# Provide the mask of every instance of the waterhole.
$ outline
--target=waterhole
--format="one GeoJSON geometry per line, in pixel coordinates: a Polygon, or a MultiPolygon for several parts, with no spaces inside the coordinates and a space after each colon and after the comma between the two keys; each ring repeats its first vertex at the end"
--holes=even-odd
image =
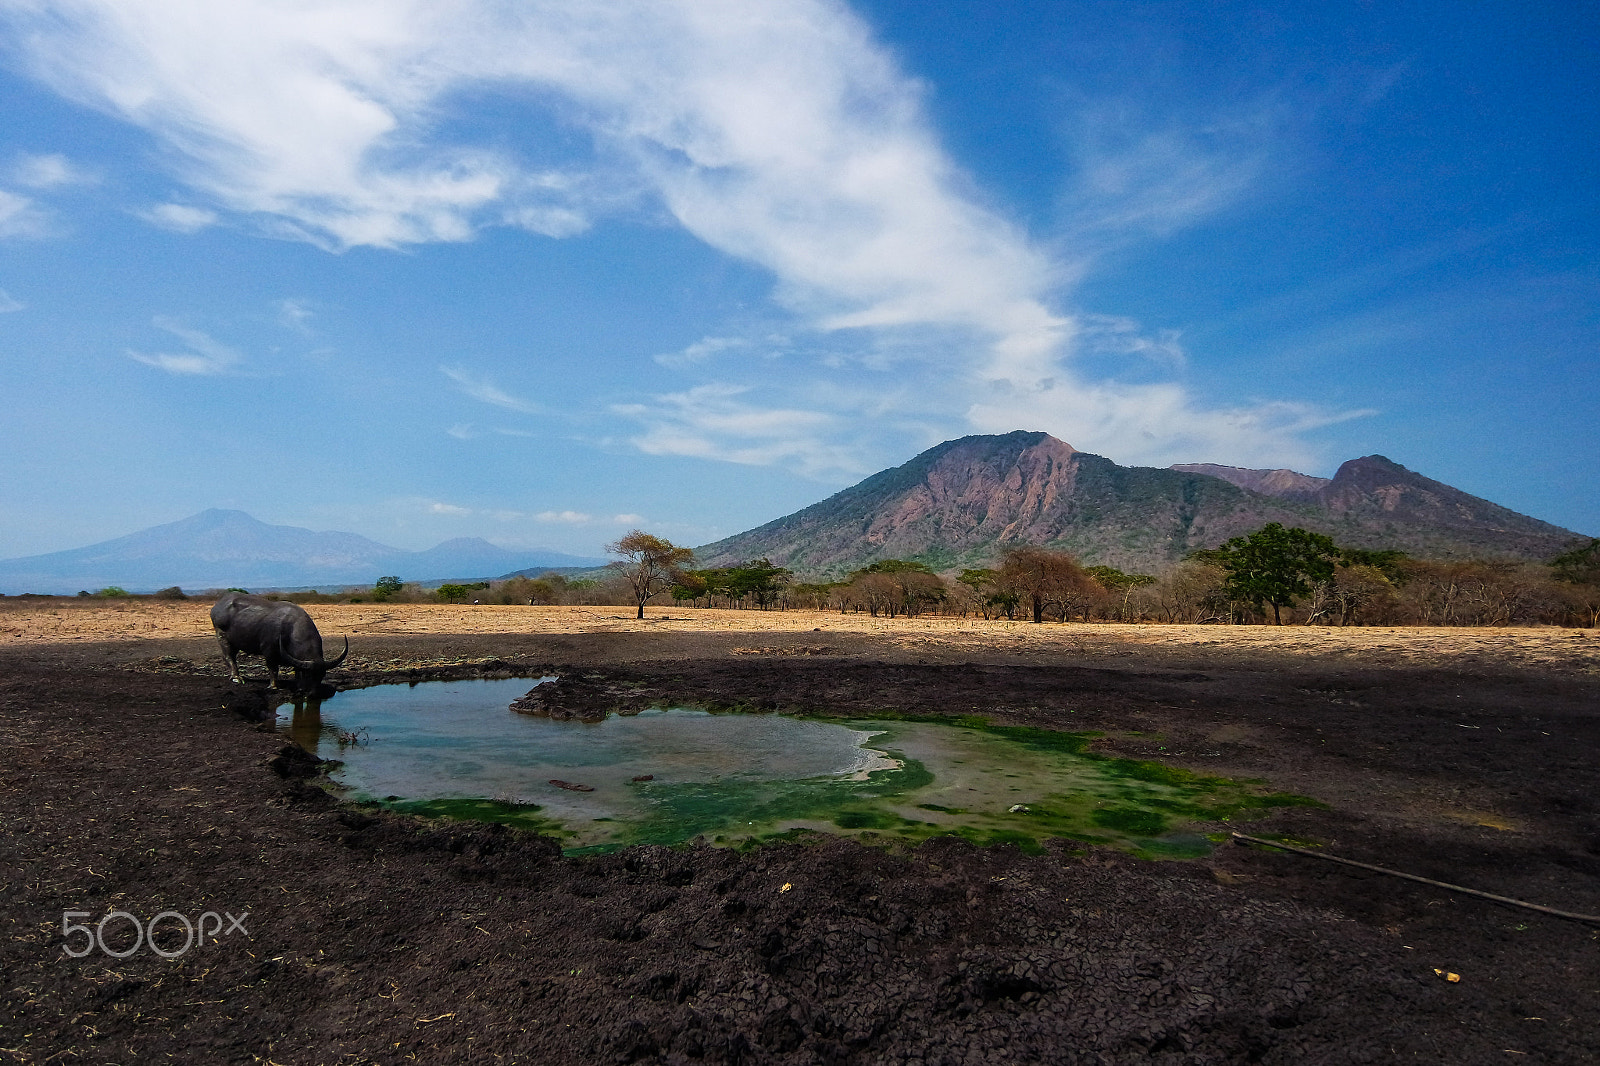
{"type": "Polygon", "coordinates": [[[526,678],[376,687],[344,692],[323,704],[279,707],[278,727],[311,752],[343,762],[331,776],[352,798],[422,815],[496,821],[557,836],[570,854],[644,843],[676,844],[701,836],[720,844],[746,844],[807,830],[911,842],[946,833],[984,844],[1013,842],[1030,851],[1052,837],[1111,845],[1149,857],[1189,858],[1208,852],[1211,843],[1195,826],[1259,809],[1315,802],[1269,791],[1259,783],[1201,775],[1161,764],[1108,757],[1088,750],[1094,735],[992,725],[982,719],[861,718],[845,720],[663,708],[591,722],[559,721],[516,713],[507,706],[531,685],[526,678]]]}

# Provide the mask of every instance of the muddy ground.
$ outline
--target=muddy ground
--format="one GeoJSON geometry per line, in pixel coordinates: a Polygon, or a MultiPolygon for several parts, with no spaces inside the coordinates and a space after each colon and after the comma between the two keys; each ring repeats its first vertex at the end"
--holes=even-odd
{"type": "MultiPolygon", "coordinates": [[[[740,853],[696,845],[569,860],[542,838],[457,823],[426,823],[344,807],[300,775],[315,770],[259,725],[264,685],[229,686],[208,638],[0,644],[0,1062],[555,1063],[1600,1062],[1600,928],[1287,854],[1228,844],[1201,861],[1156,863],[1058,841],[1036,856],[943,840],[895,851],[827,837],[740,853]],[[246,932],[221,933],[169,961],[144,946],[123,959],[64,954],[63,912],[91,925],[115,909],[147,920],[159,912],[245,914],[246,932]]],[[[1102,749],[1213,773],[1259,777],[1328,805],[1271,812],[1243,831],[1289,835],[1328,852],[1587,914],[1600,914],[1600,678],[1591,655],[1451,657],[1311,654],[1262,639],[1162,642],[1152,626],[1127,639],[988,640],[945,633],[688,631],[358,636],[346,682],[556,670],[583,679],[590,702],[654,698],[857,715],[878,711],[983,714],[1008,723],[1105,732],[1102,749]]],[[[114,951],[133,943],[128,924],[114,918],[104,933],[114,951]]],[[[175,954],[186,934],[169,918],[156,944],[175,954]]]]}

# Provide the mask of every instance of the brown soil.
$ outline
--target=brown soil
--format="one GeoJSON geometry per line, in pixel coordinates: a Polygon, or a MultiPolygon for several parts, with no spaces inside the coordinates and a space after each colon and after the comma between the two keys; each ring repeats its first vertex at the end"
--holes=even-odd
{"type": "MultiPolygon", "coordinates": [[[[898,851],[828,837],[739,853],[697,845],[567,860],[545,839],[459,823],[427,823],[340,806],[303,776],[317,767],[260,725],[264,682],[229,686],[198,604],[3,604],[0,617],[0,1062],[875,1063],[1591,1062],[1600,1060],[1600,929],[1284,853],[1228,845],[1204,861],[1155,863],[1057,841],[1041,857],[942,840],[898,851]],[[63,911],[92,926],[110,911],[244,914],[248,934],[220,935],[170,961],[143,947],[125,959],[64,955],[63,911]]],[[[1329,805],[1278,811],[1243,828],[1258,835],[1286,834],[1336,854],[1588,914],[1600,913],[1600,640],[1564,631],[1355,631],[876,622],[833,615],[717,615],[671,610],[640,626],[612,609],[364,607],[312,608],[325,633],[353,633],[350,683],[554,669],[581,679],[591,705],[652,698],[826,712],[984,713],[1004,722],[1105,732],[1104,749],[1219,774],[1256,776],[1329,805]]],[[[176,951],[183,929],[169,920],[159,944],[176,951]]]]}

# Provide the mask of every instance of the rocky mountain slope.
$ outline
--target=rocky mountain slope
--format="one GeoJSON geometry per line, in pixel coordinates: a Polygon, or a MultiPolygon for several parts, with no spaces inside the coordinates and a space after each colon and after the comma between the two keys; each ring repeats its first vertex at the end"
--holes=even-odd
{"type": "Polygon", "coordinates": [[[1088,563],[1151,572],[1274,520],[1329,534],[1344,546],[1399,549],[1426,557],[1549,558],[1580,538],[1580,534],[1516,513],[1415,473],[1379,455],[1350,460],[1329,480],[1295,473],[1200,465],[1166,469],[1122,466],[1043,434],[1018,431],[1004,435],[968,437],[942,444],[812,506],[754,529],[696,549],[701,566],[718,566],[763,556],[806,576],[833,577],[880,558],[917,559],[941,570],[987,564],[1012,543],[1030,543],[1071,551],[1088,563]]]}

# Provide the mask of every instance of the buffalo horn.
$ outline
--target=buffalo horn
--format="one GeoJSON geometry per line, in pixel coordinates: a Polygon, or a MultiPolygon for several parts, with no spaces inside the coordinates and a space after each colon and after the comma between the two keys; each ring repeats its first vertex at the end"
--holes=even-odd
{"type": "Polygon", "coordinates": [[[282,658],[297,669],[306,670],[313,670],[321,668],[321,665],[317,663],[298,659],[291,655],[283,645],[280,638],[279,649],[279,653],[282,658]]]}
{"type": "Polygon", "coordinates": [[[344,649],[340,656],[334,661],[326,663],[326,668],[330,670],[337,667],[344,662],[347,657],[349,652],[348,637],[344,636],[344,649]]]}

